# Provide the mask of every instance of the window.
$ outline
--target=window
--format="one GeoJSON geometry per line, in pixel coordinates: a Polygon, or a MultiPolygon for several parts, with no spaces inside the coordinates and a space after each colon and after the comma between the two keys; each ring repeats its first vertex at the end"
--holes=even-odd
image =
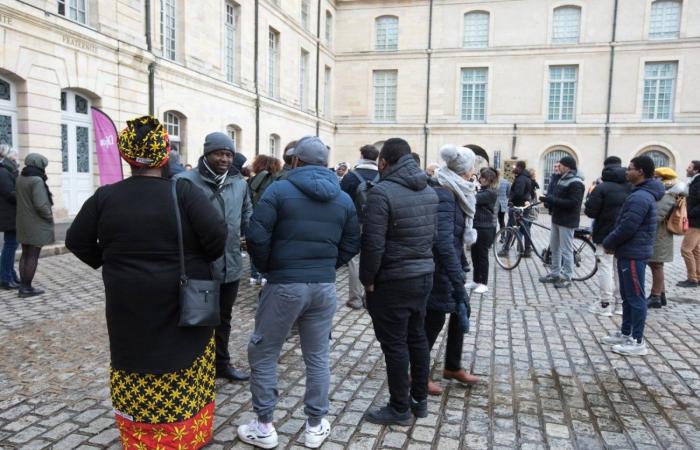
{"type": "Polygon", "coordinates": [[[323,116],[328,119],[331,117],[331,80],[332,75],[330,67],[326,66],[324,72],[324,89],[323,116]]]}
{"type": "Polygon", "coordinates": [[[86,6],[87,0],[58,0],[58,14],[80,23],[83,24],[87,24],[87,10],[86,6]]]}
{"type": "Polygon", "coordinates": [[[488,47],[489,41],[489,22],[490,16],[488,12],[478,11],[475,12],[471,12],[464,15],[464,26],[463,47],[468,48],[483,48],[488,47]]]}
{"type": "Polygon", "coordinates": [[[677,39],[679,35],[682,2],[678,0],[655,0],[651,6],[651,10],[649,32],[649,39],[677,39]]]}
{"type": "Polygon", "coordinates": [[[309,53],[302,49],[300,54],[299,77],[299,93],[300,107],[302,110],[306,110],[308,106],[308,94],[307,90],[308,82],[309,53]]]}
{"type": "Polygon", "coordinates": [[[269,138],[270,155],[274,156],[278,156],[277,155],[280,150],[280,138],[279,136],[275,134],[271,134],[269,138]]]}
{"type": "Polygon", "coordinates": [[[570,44],[579,42],[580,30],[581,8],[574,6],[562,6],[553,11],[552,44],[570,44]]]}
{"type": "Polygon", "coordinates": [[[310,4],[309,0],[301,0],[301,23],[303,28],[307,30],[308,30],[310,25],[309,21],[310,15],[310,4]]]}
{"type": "Polygon", "coordinates": [[[167,111],[164,116],[164,124],[168,133],[171,149],[176,151],[182,156],[181,160],[184,160],[185,151],[184,146],[184,119],[182,115],[174,111],[167,111]]]}
{"type": "Polygon", "coordinates": [[[396,120],[397,76],[398,70],[379,70],[373,72],[374,102],[374,120],[382,122],[391,122],[396,120]]]}
{"type": "Polygon", "coordinates": [[[277,86],[278,80],[279,49],[279,33],[270,27],[269,32],[268,59],[268,93],[270,97],[276,97],[278,92],[277,86]]]}
{"type": "Polygon", "coordinates": [[[224,25],[225,35],[225,60],[226,80],[231,83],[236,82],[237,37],[238,21],[238,5],[228,1],[225,4],[225,21],[224,25]]]}
{"type": "Polygon", "coordinates": [[[488,68],[464,68],[462,71],[461,83],[462,87],[461,106],[461,120],[466,121],[484,121],[485,117],[487,78],[488,68]]]}
{"type": "Polygon", "coordinates": [[[171,60],[176,60],[176,11],[175,4],[176,0],[160,0],[160,38],[161,42],[162,56],[171,60]]]}
{"type": "Polygon", "coordinates": [[[376,37],[376,42],[375,49],[378,50],[383,51],[398,50],[398,25],[399,21],[398,17],[392,16],[383,16],[377,18],[375,21],[376,37]]]}
{"type": "Polygon", "coordinates": [[[235,145],[236,152],[239,152],[241,147],[241,128],[235,124],[231,124],[226,127],[226,131],[229,136],[233,141],[235,145]]]}
{"type": "Polygon", "coordinates": [[[569,122],[574,121],[577,75],[577,66],[554,66],[549,68],[549,104],[548,121],[562,121],[569,122]]]}
{"type": "Polygon", "coordinates": [[[325,34],[325,40],[327,45],[330,46],[330,45],[332,41],[333,21],[333,17],[330,11],[326,11],[325,34]]]}
{"type": "Polygon", "coordinates": [[[643,119],[648,120],[672,120],[672,109],[677,69],[677,62],[655,62],[645,64],[645,73],[643,99],[643,119]]]}
{"type": "Polygon", "coordinates": [[[6,79],[0,77],[0,144],[7,144],[17,148],[17,104],[14,84],[6,79]]]}
{"type": "Polygon", "coordinates": [[[648,150],[641,153],[643,156],[648,156],[654,161],[655,167],[671,167],[671,159],[668,154],[665,150],[657,149],[652,150],[648,150]]]}
{"type": "Polygon", "coordinates": [[[544,192],[547,194],[551,177],[554,172],[554,165],[564,157],[567,156],[575,157],[572,153],[567,150],[563,149],[558,149],[548,152],[543,158],[543,176],[544,192]]]}

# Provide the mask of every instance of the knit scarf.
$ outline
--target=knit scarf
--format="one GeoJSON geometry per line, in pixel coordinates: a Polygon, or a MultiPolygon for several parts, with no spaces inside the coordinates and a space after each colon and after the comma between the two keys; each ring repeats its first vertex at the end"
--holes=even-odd
{"type": "Polygon", "coordinates": [[[457,197],[460,208],[465,214],[465,227],[463,237],[463,243],[468,249],[476,240],[477,234],[473,227],[473,221],[476,210],[476,184],[470,181],[465,180],[459,175],[447,167],[442,167],[437,172],[437,180],[439,184],[453,192],[457,197]]]}
{"type": "Polygon", "coordinates": [[[35,176],[41,178],[43,181],[44,186],[48,195],[49,201],[52,206],[53,204],[53,197],[51,191],[46,183],[47,177],[44,170],[34,166],[25,166],[22,170],[21,175],[27,177],[35,176]]]}
{"type": "Polygon", "coordinates": [[[228,171],[222,174],[218,174],[213,170],[211,169],[206,160],[206,157],[202,156],[200,160],[200,173],[205,176],[213,180],[219,189],[222,187],[228,175],[228,171]]]}

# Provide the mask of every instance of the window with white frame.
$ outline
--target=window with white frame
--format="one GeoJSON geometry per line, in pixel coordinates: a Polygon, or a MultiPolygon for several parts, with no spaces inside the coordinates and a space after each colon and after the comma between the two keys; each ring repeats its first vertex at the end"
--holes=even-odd
{"type": "Polygon", "coordinates": [[[276,134],[271,134],[269,137],[269,149],[270,155],[274,156],[278,156],[277,155],[280,150],[280,137],[276,134]]]}
{"type": "Polygon", "coordinates": [[[392,122],[396,120],[397,83],[398,70],[378,70],[373,72],[374,104],[374,120],[381,122],[392,122]]]}
{"type": "Polygon", "coordinates": [[[652,2],[649,29],[649,39],[676,39],[679,37],[682,3],[680,0],[657,0],[652,2]]]}
{"type": "Polygon", "coordinates": [[[326,66],[324,70],[324,90],[323,115],[326,119],[331,117],[331,96],[332,92],[331,89],[332,77],[331,67],[326,66]]]}
{"type": "Polygon", "coordinates": [[[268,51],[268,93],[270,97],[277,97],[278,91],[277,87],[278,83],[279,48],[280,42],[280,36],[278,32],[272,28],[269,28],[268,51]]]}
{"type": "Polygon", "coordinates": [[[227,134],[231,138],[235,145],[236,152],[239,152],[241,147],[241,128],[235,124],[231,124],[226,127],[227,134]]]}
{"type": "Polygon", "coordinates": [[[648,120],[672,120],[672,114],[677,68],[677,62],[650,62],[645,64],[644,90],[643,93],[643,119],[648,120]]]}
{"type": "Polygon", "coordinates": [[[176,0],[160,0],[160,36],[162,56],[171,60],[176,60],[176,0]]]}
{"type": "Polygon", "coordinates": [[[484,48],[489,46],[489,29],[490,13],[483,11],[475,11],[464,14],[463,47],[468,48],[484,48]]]}
{"type": "Polygon", "coordinates": [[[485,121],[487,82],[488,68],[463,68],[461,72],[461,120],[479,122],[485,121]]]}
{"type": "Polygon", "coordinates": [[[0,77],[0,144],[7,144],[14,147],[18,146],[17,133],[17,106],[15,85],[10,80],[0,77]]]}
{"type": "Polygon", "coordinates": [[[383,51],[398,50],[398,31],[399,21],[398,17],[392,16],[382,16],[375,19],[375,31],[376,35],[375,48],[377,50],[383,51]]]}
{"type": "Polygon", "coordinates": [[[669,156],[669,152],[665,149],[659,147],[651,149],[642,152],[642,155],[650,157],[653,161],[656,167],[672,167],[672,160],[669,156]]]}
{"type": "Polygon", "coordinates": [[[574,121],[575,115],[575,105],[577,85],[577,66],[553,66],[549,68],[549,86],[548,121],[557,121],[570,122],[574,121]]]}
{"type": "Polygon", "coordinates": [[[326,46],[330,46],[332,42],[333,32],[333,16],[331,12],[330,11],[326,11],[325,32],[325,36],[326,46]]]}
{"type": "Polygon", "coordinates": [[[308,78],[309,56],[309,52],[302,49],[300,54],[299,77],[299,93],[300,107],[302,110],[306,110],[308,106],[308,78]]]}
{"type": "Polygon", "coordinates": [[[581,14],[581,8],[577,6],[564,6],[554,9],[553,13],[552,36],[552,44],[569,44],[578,43],[580,36],[581,14]]]}
{"type": "Polygon", "coordinates": [[[301,0],[301,23],[303,28],[307,30],[310,28],[310,0],[301,0]]]}
{"type": "Polygon", "coordinates": [[[82,24],[87,24],[87,0],[58,0],[58,14],[82,24]]]}
{"type": "Polygon", "coordinates": [[[164,125],[169,136],[170,148],[176,151],[184,158],[184,144],[183,140],[184,136],[184,120],[182,115],[174,111],[167,111],[164,115],[164,125]]]}
{"type": "Polygon", "coordinates": [[[225,8],[224,34],[225,44],[225,62],[226,78],[228,82],[232,83],[236,82],[237,60],[237,36],[239,9],[238,5],[230,1],[225,1],[225,8]]]}

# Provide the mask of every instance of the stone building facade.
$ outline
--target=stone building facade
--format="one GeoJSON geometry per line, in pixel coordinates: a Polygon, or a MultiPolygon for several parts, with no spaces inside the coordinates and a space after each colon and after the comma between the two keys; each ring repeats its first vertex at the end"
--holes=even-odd
{"type": "Polygon", "coordinates": [[[438,148],[445,143],[471,144],[500,166],[518,157],[537,169],[541,185],[545,182],[553,160],[566,153],[572,154],[592,181],[606,154],[628,158],[648,151],[660,163],[682,170],[690,159],[697,158],[700,139],[700,94],[692,87],[700,85],[700,0],[432,0],[58,0],[0,0],[0,140],[13,143],[23,156],[36,151],[49,157],[49,184],[56,196],[56,216],[72,216],[98,184],[90,106],[104,110],[121,129],[129,118],[150,112],[165,122],[185,162],[196,163],[205,134],[216,130],[229,132],[246,157],[265,152],[280,156],[285,143],[306,134],[318,134],[331,146],[333,162],[356,160],[360,145],[381,142],[392,136],[404,136],[427,163],[437,161],[438,148]]]}

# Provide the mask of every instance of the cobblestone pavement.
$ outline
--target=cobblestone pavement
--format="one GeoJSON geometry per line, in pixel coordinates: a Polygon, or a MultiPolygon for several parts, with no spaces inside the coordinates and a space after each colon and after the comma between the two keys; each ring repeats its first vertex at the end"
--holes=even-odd
{"type": "MultiPolygon", "coordinates": [[[[593,316],[585,311],[597,292],[594,281],[577,283],[563,292],[535,281],[545,271],[537,260],[529,260],[510,273],[491,266],[491,292],[473,299],[472,334],[465,336],[464,365],[482,378],[482,383],[472,388],[449,382],[442,397],[430,397],[430,415],[408,427],[382,427],[362,421],[362,413],[371,405],[382,405],[388,398],[383,358],[367,313],[340,306],[335,317],[331,358],[332,374],[330,419],[333,429],[326,449],[351,448],[458,449],[508,448],[537,449],[659,448],[668,449],[700,448],[700,290],[681,290],[673,285],[686,274],[680,257],[667,268],[669,308],[650,311],[646,328],[650,355],[636,358],[617,356],[599,343],[601,337],[617,329],[621,319],[593,316]]],[[[0,290],[0,449],[119,448],[107,388],[109,360],[100,274],[79,263],[71,254],[41,259],[36,284],[49,289],[46,296],[21,300],[10,292],[0,290]]],[[[303,422],[304,369],[298,339],[292,337],[284,347],[279,368],[281,401],[275,416],[282,448],[299,447],[303,422]]],[[[248,385],[218,383],[214,442],[208,448],[247,448],[236,439],[236,426],[253,418],[248,385]]],[[[230,346],[236,361],[246,367],[246,342],[252,328],[257,292],[245,283],[235,309],[235,332],[230,346]]],[[[434,350],[433,379],[440,379],[444,343],[440,339],[434,350]]],[[[347,272],[343,268],[337,276],[341,305],[347,299],[347,272]]]]}

